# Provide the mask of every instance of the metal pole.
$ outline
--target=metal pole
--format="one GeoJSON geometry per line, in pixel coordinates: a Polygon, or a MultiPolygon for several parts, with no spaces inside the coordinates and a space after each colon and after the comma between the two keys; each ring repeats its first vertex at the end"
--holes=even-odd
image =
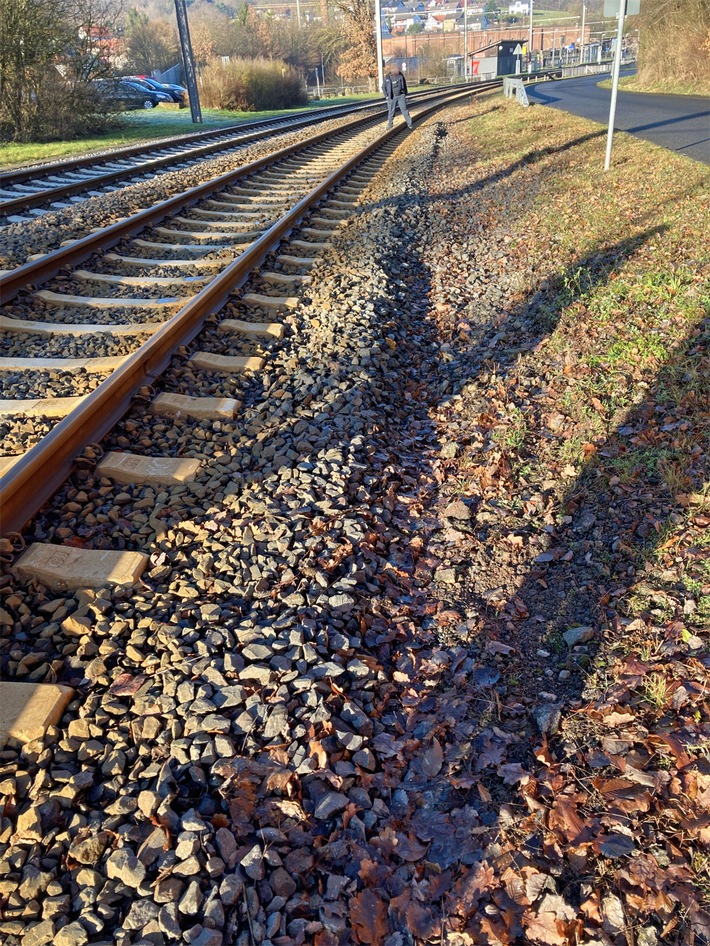
{"type": "Polygon", "coordinates": [[[384,84],[384,73],[383,50],[381,28],[381,0],[375,0],[375,32],[377,55],[377,61],[378,87],[381,91],[384,84]]]}
{"type": "Polygon", "coordinates": [[[199,99],[193,55],[190,37],[186,6],[186,0],[175,0],[175,5],[181,49],[190,104],[192,122],[200,125],[203,121],[199,99]]]}
{"type": "Polygon", "coordinates": [[[463,12],[464,18],[464,82],[468,81],[468,31],[467,24],[468,0],[464,0],[463,12]]]}
{"type": "Polygon", "coordinates": [[[586,10],[586,6],[587,5],[583,4],[582,11],[582,24],[581,28],[580,49],[580,57],[579,62],[583,64],[584,58],[585,41],[584,38],[585,24],[586,10]]]}
{"type": "Polygon", "coordinates": [[[608,171],[610,167],[615,116],[621,60],[621,49],[623,38],[623,32],[626,8],[626,0],[620,0],[619,20],[615,53],[612,75],[612,87],[609,120],[608,129],[604,170],[608,171]]]}
{"type": "Polygon", "coordinates": [[[533,0],[529,0],[529,14],[530,18],[529,29],[528,49],[529,65],[529,71],[532,71],[532,58],[533,36],[533,0]]]}

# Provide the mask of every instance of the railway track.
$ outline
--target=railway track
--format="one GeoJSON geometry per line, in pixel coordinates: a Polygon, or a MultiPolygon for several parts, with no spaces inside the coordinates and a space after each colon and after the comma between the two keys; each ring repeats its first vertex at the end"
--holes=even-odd
{"type": "MultiPolygon", "coordinates": [[[[369,716],[376,716],[381,667],[357,641],[370,631],[358,623],[360,587],[380,596],[368,552],[388,531],[389,513],[373,497],[394,502],[397,485],[379,491],[380,466],[367,464],[393,394],[387,387],[405,357],[390,326],[404,306],[424,314],[422,270],[384,269],[390,243],[402,239],[423,206],[404,198],[408,183],[379,181],[359,207],[364,190],[402,140],[403,123],[390,132],[365,118],[336,134],[324,132],[27,264],[0,280],[10,304],[3,315],[27,323],[43,310],[67,349],[97,323],[117,347],[127,340],[116,329],[139,330],[139,347],[131,349],[108,376],[95,371],[83,399],[0,477],[0,560],[11,567],[0,580],[0,698],[11,729],[0,760],[0,779],[7,797],[0,841],[0,934],[13,946],[99,942],[216,945],[316,942],[318,901],[299,896],[297,877],[315,862],[304,845],[306,827],[326,840],[328,824],[343,811],[351,782],[322,783],[312,755],[317,739],[332,731],[337,779],[379,767],[369,716]],[[269,787],[263,815],[247,807],[253,781],[269,787]]],[[[25,373],[35,391],[13,376],[3,396],[44,395],[61,382],[73,398],[85,368],[65,364],[25,373]]],[[[440,139],[438,127],[425,127],[413,196],[440,139]]],[[[35,408],[15,405],[5,417],[28,425],[35,408]]],[[[55,358],[54,329],[35,338],[55,358]]],[[[431,104],[413,114],[416,124],[439,107],[431,104]]],[[[405,147],[416,155],[418,129],[405,147]]],[[[381,805],[374,791],[362,806],[381,805]]]]}
{"type": "MultiPolygon", "coordinates": [[[[3,535],[18,531],[71,472],[87,445],[98,441],[129,408],[137,393],[155,380],[177,350],[189,345],[205,324],[248,280],[256,288],[235,300],[237,318],[223,318],[210,332],[211,345],[191,351],[187,369],[228,378],[239,372],[261,370],[284,332],[283,314],[298,301],[297,290],[307,280],[309,268],[343,218],[354,211],[354,202],[369,173],[355,169],[400,133],[401,127],[383,134],[379,116],[355,119],[338,133],[322,132],[72,243],[0,277],[0,289],[8,302],[2,316],[3,348],[0,357],[0,417],[5,428],[6,454],[0,488],[3,535]],[[339,194],[322,211],[314,210],[336,186],[339,194]],[[312,217],[295,238],[293,232],[310,213],[312,217]],[[268,257],[272,264],[255,276],[268,257]],[[276,250],[287,239],[288,249],[276,250]]],[[[228,397],[216,405],[178,392],[157,397],[155,412],[175,417],[232,416],[236,408],[228,397]]],[[[145,465],[139,457],[115,461],[136,472],[145,465]]],[[[440,102],[413,111],[417,121],[440,106],[440,102]]],[[[448,95],[449,102],[470,94],[469,90],[448,95]]]]}
{"type": "MultiPolygon", "coordinates": [[[[19,223],[43,214],[49,210],[65,209],[80,200],[171,171],[187,168],[207,158],[241,149],[252,143],[328,121],[361,113],[380,113],[384,110],[381,100],[362,104],[312,110],[300,115],[245,123],[214,131],[194,133],[147,146],[143,144],[119,149],[97,157],[82,157],[35,167],[18,169],[0,174],[0,224],[19,223]]],[[[411,102],[426,101],[443,93],[439,89],[411,95],[411,102]]]]}

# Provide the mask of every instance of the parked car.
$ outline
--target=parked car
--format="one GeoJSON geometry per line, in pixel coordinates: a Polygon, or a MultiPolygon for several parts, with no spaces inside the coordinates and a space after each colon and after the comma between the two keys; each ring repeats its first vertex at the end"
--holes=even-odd
{"type": "Polygon", "coordinates": [[[93,85],[101,98],[108,102],[112,107],[123,110],[150,109],[155,107],[162,101],[172,101],[171,97],[126,79],[100,79],[94,81],[93,85]]]}
{"type": "Polygon", "coordinates": [[[160,91],[152,88],[141,80],[135,79],[131,77],[119,80],[122,85],[126,85],[137,91],[143,98],[143,108],[153,108],[161,102],[173,102],[172,97],[166,92],[160,91]]]}
{"type": "Polygon", "coordinates": [[[170,95],[172,101],[182,105],[186,104],[187,94],[187,90],[183,87],[179,85],[168,83],[164,83],[152,77],[146,76],[137,76],[133,77],[127,77],[132,81],[139,82],[155,91],[170,95]]]}

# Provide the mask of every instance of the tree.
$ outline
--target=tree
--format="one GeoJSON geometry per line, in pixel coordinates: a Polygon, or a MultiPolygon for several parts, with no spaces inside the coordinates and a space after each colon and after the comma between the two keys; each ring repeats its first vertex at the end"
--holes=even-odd
{"type": "Polygon", "coordinates": [[[377,52],[375,34],[375,22],[374,5],[371,0],[335,0],[335,5],[343,16],[348,47],[343,52],[337,72],[346,81],[352,82],[365,77],[371,79],[377,76],[377,52]]]}
{"type": "Polygon", "coordinates": [[[191,5],[189,9],[190,30],[194,55],[197,62],[202,64],[209,61],[215,56],[222,56],[230,54],[231,17],[211,3],[197,2],[191,5]]]}
{"type": "Polygon", "coordinates": [[[320,64],[320,52],[318,46],[319,29],[307,25],[300,25],[292,19],[286,20],[274,20],[271,25],[272,47],[274,57],[280,59],[288,65],[299,69],[303,72],[320,64]]]}
{"type": "Polygon", "coordinates": [[[342,56],[349,44],[340,22],[329,20],[318,29],[316,36],[316,49],[327,72],[337,74],[338,67],[342,56]]]}
{"type": "Polygon", "coordinates": [[[179,59],[179,48],[176,28],[173,22],[162,19],[149,20],[147,15],[131,8],[127,15],[124,35],[126,60],[129,71],[149,75],[156,71],[163,71],[174,65],[179,59]]]}
{"type": "Polygon", "coordinates": [[[0,125],[4,137],[19,140],[30,140],[49,137],[66,137],[98,122],[100,113],[89,82],[92,78],[106,73],[108,67],[106,45],[111,26],[108,7],[102,0],[0,0],[0,125]]]}
{"type": "Polygon", "coordinates": [[[264,19],[245,3],[239,9],[232,23],[229,55],[250,59],[262,57],[271,58],[272,54],[272,42],[270,30],[264,19]]]}

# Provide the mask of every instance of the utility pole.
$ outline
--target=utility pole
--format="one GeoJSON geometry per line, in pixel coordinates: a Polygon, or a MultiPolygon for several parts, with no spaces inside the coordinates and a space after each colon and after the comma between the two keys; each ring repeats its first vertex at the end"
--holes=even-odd
{"type": "Polygon", "coordinates": [[[463,12],[464,20],[464,82],[468,81],[468,27],[467,23],[468,5],[468,0],[464,0],[463,12]]]}
{"type": "Polygon", "coordinates": [[[175,4],[179,35],[186,80],[190,103],[192,122],[198,124],[203,122],[200,105],[188,22],[186,6],[186,0],[175,0],[175,4]]]}
{"type": "Polygon", "coordinates": [[[586,5],[583,4],[582,9],[582,23],[581,27],[580,48],[580,64],[582,64],[584,60],[585,38],[585,32],[586,5]]]}
{"type": "Polygon", "coordinates": [[[529,32],[528,47],[529,67],[529,71],[532,72],[532,61],[533,33],[533,0],[529,0],[529,32]]]}
{"type": "Polygon", "coordinates": [[[382,43],[381,20],[381,0],[375,0],[375,32],[377,55],[378,83],[378,89],[382,90],[384,82],[383,44],[382,43]]]}
{"type": "Polygon", "coordinates": [[[612,85],[610,109],[607,138],[604,170],[608,171],[610,167],[615,116],[621,60],[621,50],[623,39],[624,23],[627,5],[627,0],[620,0],[619,5],[617,39],[612,74],[612,85]]]}

